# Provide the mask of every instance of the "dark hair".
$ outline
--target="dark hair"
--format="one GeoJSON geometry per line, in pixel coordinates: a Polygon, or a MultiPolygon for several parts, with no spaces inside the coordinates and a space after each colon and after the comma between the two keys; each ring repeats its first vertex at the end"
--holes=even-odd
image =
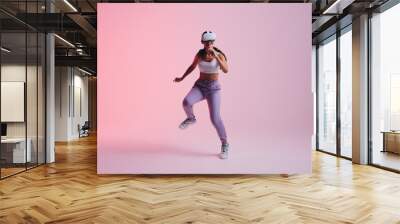
{"type": "MultiPolygon", "coordinates": [[[[198,56],[202,59],[204,59],[206,55],[206,50],[204,49],[200,49],[197,54],[198,54],[198,56]]],[[[221,50],[216,47],[214,47],[212,48],[216,50],[216,51],[220,53],[224,56],[226,61],[227,61],[227,57],[226,56],[221,50]]]]}

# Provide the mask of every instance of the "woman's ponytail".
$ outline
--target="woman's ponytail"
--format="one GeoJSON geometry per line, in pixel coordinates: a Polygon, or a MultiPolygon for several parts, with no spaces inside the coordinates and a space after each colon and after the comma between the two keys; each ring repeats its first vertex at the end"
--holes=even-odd
{"type": "Polygon", "coordinates": [[[221,50],[216,47],[213,47],[216,51],[220,53],[224,56],[226,61],[227,61],[227,57],[226,56],[221,50]]]}

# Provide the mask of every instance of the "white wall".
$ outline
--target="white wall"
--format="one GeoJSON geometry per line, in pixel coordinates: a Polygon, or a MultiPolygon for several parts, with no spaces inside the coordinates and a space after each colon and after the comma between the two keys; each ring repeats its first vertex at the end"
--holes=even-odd
{"type": "Polygon", "coordinates": [[[77,69],[72,67],[56,67],[55,100],[55,120],[56,125],[55,138],[56,141],[67,141],[79,138],[78,128],[78,124],[83,125],[84,122],[88,120],[88,77],[77,69]],[[81,105],[81,113],[79,108],[81,105]]]}
{"type": "Polygon", "coordinates": [[[70,80],[69,67],[56,67],[55,70],[55,141],[67,141],[69,137],[68,138],[69,126],[68,120],[69,114],[69,96],[68,96],[70,80]]]}
{"type": "Polygon", "coordinates": [[[74,78],[74,94],[73,99],[76,101],[70,104],[74,104],[74,108],[72,108],[72,112],[71,127],[72,127],[71,134],[73,138],[77,138],[79,137],[78,128],[77,130],[78,124],[83,125],[85,121],[88,121],[88,77],[86,76],[84,77],[80,75],[84,73],[78,73],[78,76],[76,73],[77,70],[74,70],[75,73],[74,78]],[[81,111],[79,111],[79,107],[81,107],[81,111]]]}

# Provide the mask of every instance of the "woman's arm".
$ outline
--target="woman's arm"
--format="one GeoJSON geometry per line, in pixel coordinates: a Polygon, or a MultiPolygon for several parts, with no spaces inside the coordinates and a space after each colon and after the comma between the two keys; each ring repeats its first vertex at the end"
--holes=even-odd
{"type": "Polygon", "coordinates": [[[176,83],[177,82],[181,81],[193,71],[196,67],[199,61],[199,58],[197,53],[192,63],[187,69],[183,75],[183,76],[179,78],[175,78],[176,83]]]}
{"type": "Polygon", "coordinates": [[[214,53],[215,57],[220,65],[221,69],[224,73],[227,73],[228,71],[228,67],[225,57],[221,54],[217,52],[214,49],[214,53]]]}
{"type": "Polygon", "coordinates": [[[192,63],[188,68],[182,77],[182,79],[183,79],[193,71],[196,67],[199,61],[199,59],[198,55],[196,55],[192,63]]]}

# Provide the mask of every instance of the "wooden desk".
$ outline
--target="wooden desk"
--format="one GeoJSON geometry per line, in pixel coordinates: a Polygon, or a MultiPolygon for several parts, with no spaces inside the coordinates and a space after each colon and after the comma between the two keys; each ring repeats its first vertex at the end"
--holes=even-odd
{"type": "Polygon", "coordinates": [[[383,148],[382,152],[390,152],[398,154],[400,154],[400,132],[384,131],[380,133],[383,133],[383,148]]]}

